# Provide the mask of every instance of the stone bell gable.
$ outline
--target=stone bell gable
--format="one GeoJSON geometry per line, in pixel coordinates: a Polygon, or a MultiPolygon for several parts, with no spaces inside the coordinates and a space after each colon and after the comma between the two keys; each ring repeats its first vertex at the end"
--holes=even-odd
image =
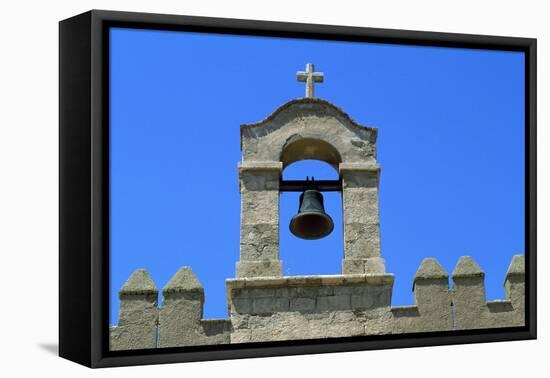
{"type": "Polygon", "coordinates": [[[241,231],[240,260],[237,265],[237,277],[255,277],[282,276],[282,263],[279,259],[279,185],[284,167],[299,160],[312,159],[326,162],[338,171],[342,182],[344,244],[342,274],[384,273],[385,269],[384,261],[381,257],[378,189],[379,185],[380,169],[376,161],[376,147],[377,129],[360,125],[339,108],[325,100],[307,97],[290,101],[278,108],[268,117],[260,122],[241,126],[241,148],[243,157],[239,165],[239,174],[241,197],[241,231]]]}

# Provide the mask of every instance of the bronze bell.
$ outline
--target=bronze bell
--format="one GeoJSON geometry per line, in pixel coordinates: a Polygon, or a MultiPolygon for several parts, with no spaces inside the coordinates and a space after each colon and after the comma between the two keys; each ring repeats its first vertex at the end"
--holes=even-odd
{"type": "Polygon", "coordinates": [[[329,215],[325,213],[323,197],[321,193],[318,190],[310,189],[303,192],[300,197],[300,204],[298,212],[292,219],[290,223],[290,231],[296,236],[303,239],[312,240],[323,238],[331,233],[334,227],[333,221],[329,215]]]}

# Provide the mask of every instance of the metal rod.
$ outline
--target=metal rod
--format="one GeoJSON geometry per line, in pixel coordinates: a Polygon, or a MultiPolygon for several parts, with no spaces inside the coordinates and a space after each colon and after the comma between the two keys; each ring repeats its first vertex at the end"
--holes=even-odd
{"type": "Polygon", "coordinates": [[[342,180],[318,180],[313,181],[297,180],[281,180],[279,184],[279,192],[301,192],[306,190],[313,189],[324,192],[329,192],[342,191],[342,180]]]}

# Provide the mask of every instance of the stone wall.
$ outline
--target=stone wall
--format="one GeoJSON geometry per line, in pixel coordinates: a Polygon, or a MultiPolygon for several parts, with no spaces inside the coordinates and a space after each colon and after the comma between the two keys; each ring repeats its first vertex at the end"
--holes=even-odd
{"type": "Polygon", "coordinates": [[[228,295],[232,326],[231,343],[351,336],[370,334],[389,333],[391,293],[394,275],[380,274],[367,275],[303,276],[274,278],[242,279],[227,280],[228,295]]]}
{"type": "Polygon", "coordinates": [[[204,300],[204,289],[193,272],[189,267],[182,267],[162,290],[163,298],[162,306],[157,307],[158,290],[145,270],[141,269],[134,272],[119,292],[120,303],[119,322],[117,326],[110,329],[110,350],[145,349],[163,347],[218,344],[230,343],[230,321],[225,319],[214,319],[208,320],[202,319],[204,300]]]}
{"type": "Polygon", "coordinates": [[[145,270],[136,270],[120,290],[120,313],[118,326],[111,328],[111,350],[140,349],[163,347],[302,339],[472,329],[523,326],[525,321],[524,307],[525,278],[524,255],[515,255],[512,260],[504,281],[505,299],[487,302],[485,298],[484,273],[471,257],[461,257],[452,273],[450,288],[448,274],[434,258],[427,258],[421,263],[413,282],[415,305],[391,307],[391,298],[394,278],[392,274],[374,273],[322,276],[263,277],[227,279],[226,284],[229,319],[203,319],[204,290],[190,268],[182,267],[164,288],[162,306],[157,306],[158,290],[145,270]]]}

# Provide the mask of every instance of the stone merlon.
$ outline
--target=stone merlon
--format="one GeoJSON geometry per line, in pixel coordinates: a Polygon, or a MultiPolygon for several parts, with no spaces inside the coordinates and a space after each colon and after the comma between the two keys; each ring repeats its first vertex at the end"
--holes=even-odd
{"type": "Polygon", "coordinates": [[[474,260],[469,256],[462,256],[457,263],[452,275],[453,278],[468,277],[484,277],[484,272],[474,260]]]}
{"type": "Polygon", "coordinates": [[[420,281],[424,280],[447,279],[449,275],[436,259],[432,258],[425,258],[422,262],[414,277],[413,285],[420,281]]]}
{"type": "Polygon", "coordinates": [[[158,294],[158,290],[156,286],[146,270],[144,269],[138,269],[132,273],[132,274],[122,287],[119,292],[119,296],[132,295],[158,294]]]}
{"type": "Polygon", "coordinates": [[[525,274],[525,255],[514,255],[511,262],[507,272],[506,274],[506,278],[508,278],[512,276],[524,276],[525,274]]]}
{"type": "Polygon", "coordinates": [[[163,289],[163,294],[194,291],[195,292],[204,292],[203,287],[194,273],[190,267],[184,266],[179,270],[165,286],[163,289]]]}

